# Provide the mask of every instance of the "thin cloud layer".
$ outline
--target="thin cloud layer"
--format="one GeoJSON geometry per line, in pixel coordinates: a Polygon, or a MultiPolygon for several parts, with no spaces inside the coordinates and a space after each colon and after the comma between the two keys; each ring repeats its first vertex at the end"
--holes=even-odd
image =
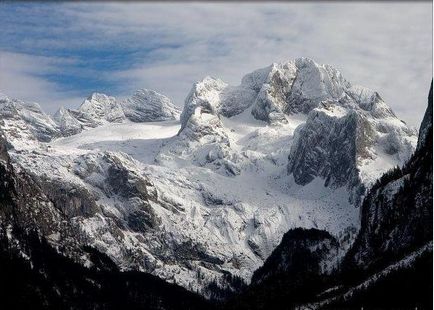
{"type": "Polygon", "coordinates": [[[219,3],[209,4],[187,3],[120,3],[4,4],[0,11],[4,32],[0,38],[0,90],[10,95],[37,101],[49,112],[54,112],[61,103],[76,107],[91,91],[100,91],[119,96],[127,96],[138,88],[154,89],[171,97],[177,105],[181,105],[193,83],[207,75],[218,77],[232,84],[238,84],[244,74],[269,64],[301,57],[309,57],[320,63],[328,63],[338,68],[349,81],[377,90],[402,119],[415,126],[419,124],[425,108],[428,89],[432,76],[432,62],[431,3],[314,3],[219,3]]]}

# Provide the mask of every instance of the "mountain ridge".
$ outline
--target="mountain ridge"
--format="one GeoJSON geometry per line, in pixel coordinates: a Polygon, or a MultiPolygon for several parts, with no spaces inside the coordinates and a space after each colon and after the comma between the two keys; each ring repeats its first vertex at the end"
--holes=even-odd
{"type": "MultiPolygon", "coordinates": [[[[47,142],[38,141],[39,128],[18,114],[2,120],[1,129],[8,142],[12,163],[30,175],[68,219],[76,232],[73,244],[64,254],[76,258],[76,246],[90,246],[107,255],[123,270],[135,269],[147,272],[211,298],[210,285],[231,291],[233,287],[226,275],[248,281],[281,241],[282,236],[289,230],[297,228],[326,230],[335,237],[349,232],[347,243],[351,243],[358,226],[358,199],[380,173],[404,162],[416,145],[416,133],[396,118],[378,94],[364,88],[354,88],[333,68],[303,58],[284,64],[275,64],[246,75],[239,86],[230,86],[223,82],[209,77],[193,86],[179,120],[170,108],[170,120],[151,122],[118,121],[123,113],[106,114],[105,105],[122,105],[103,95],[91,96],[84,108],[92,107],[90,112],[63,110],[57,118],[63,120],[65,135],[58,130],[47,142]],[[313,146],[318,140],[335,142],[320,149],[313,146]],[[255,117],[259,108],[266,112],[267,122],[255,117]],[[351,146],[350,156],[342,157],[345,143],[351,146]],[[369,142],[359,138],[368,130],[372,131],[369,142]],[[324,130],[315,127],[318,117],[323,119],[324,130]],[[336,169],[343,157],[346,163],[346,169],[336,169]],[[311,84],[300,83],[311,75],[311,84]],[[94,105],[90,102],[100,97],[104,99],[94,105]],[[348,182],[348,170],[353,177],[348,182]]],[[[48,240],[56,246],[62,246],[62,227],[48,240]]],[[[148,95],[160,103],[166,100],[149,90],[148,95]]],[[[151,109],[140,111],[139,115],[154,115],[154,106],[150,104],[151,109]]],[[[1,107],[9,105],[9,100],[3,99],[1,107]]]]}

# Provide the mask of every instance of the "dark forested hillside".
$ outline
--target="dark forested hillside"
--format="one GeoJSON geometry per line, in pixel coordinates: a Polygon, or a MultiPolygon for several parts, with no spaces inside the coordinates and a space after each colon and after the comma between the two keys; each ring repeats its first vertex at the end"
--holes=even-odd
{"type": "Polygon", "coordinates": [[[195,309],[212,308],[204,299],[180,287],[168,283],[154,276],[145,273],[132,271],[128,272],[120,272],[109,259],[100,253],[92,252],[94,261],[98,261],[99,271],[95,268],[89,269],[73,262],[59,254],[43,240],[39,240],[36,234],[21,236],[26,239],[25,249],[31,253],[29,260],[20,256],[4,236],[0,241],[0,262],[1,270],[0,293],[0,304],[2,309],[195,309]]]}
{"type": "Polygon", "coordinates": [[[337,240],[327,232],[315,229],[304,229],[298,228],[289,231],[284,235],[281,242],[264,264],[254,273],[251,284],[247,290],[239,296],[230,300],[227,306],[231,309],[291,309],[298,304],[310,301],[316,294],[320,292],[325,285],[331,281],[330,277],[322,270],[322,263],[324,258],[337,254],[338,244],[337,240]]]}

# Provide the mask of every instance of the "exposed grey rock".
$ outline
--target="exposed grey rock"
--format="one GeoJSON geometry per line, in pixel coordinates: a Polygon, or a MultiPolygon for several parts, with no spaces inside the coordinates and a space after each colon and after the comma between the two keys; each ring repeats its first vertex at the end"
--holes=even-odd
{"type": "Polygon", "coordinates": [[[169,98],[154,91],[146,89],[140,89],[133,96],[122,102],[123,109],[126,117],[134,122],[148,122],[168,120],[174,120],[179,118],[180,111],[171,101],[169,98]]]}
{"type": "Polygon", "coordinates": [[[432,201],[433,190],[432,182],[432,87],[431,85],[428,108],[421,126],[418,147],[415,153],[402,169],[397,168],[383,175],[368,192],[362,206],[361,213],[361,230],[352,249],[347,256],[347,265],[352,268],[354,267],[364,269],[382,267],[393,259],[399,258],[424,245],[432,239],[432,218],[433,214],[432,201]]]}
{"type": "MultiPolygon", "coordinates": [[[[54,114],[53,118],[54,120],[58,125],[60,129],[60,130],[64,136],[68,136],[73,135],[79,133],[83,130],[83,127],[82,122],[79,121],[80,117],[77,117],[79,113],[69,112],[71,111],[62,107],[54,114]]],[[[91,127],[95,127],[93,126],[88,126],[91,127]]]]}
{"type": "Polygon", "coordinates": [[[78,111],[84,114],[90,116],[88,117],[98,123],[107,122],[122,122],[125,118],[125,116],[121,105],[114,97],[108,96],[104,94],[98,93],[92,93],[80,106],[78,111]]]}
{"type": "Polygon", "coordinates": [[[428,106],[423,119],[420,127],[418,140],[417,149],[419,149],[423,147],[425,143],[429,142],[428,139],[427,135],[429,134],[429,131],[432,126],[433,122],[433,99],[432,86],[432,82],[431,85],[430,91],[428,97],[428,106]]]}
{"type": "Polygon", "coordinates": [[[380,98],[376,95],[366,96],[367,90],[362,90],[365,95],[345,94],[337,100],[328,99],[320,102],[318,107],[309,112],[306,123],[297,128],[289,157],[288,172],[293,175],[296,183],[304,185],[310,182],[316,177],[324,178],[326,186],[340,187],[346,185],[350,188],[356,188],[360,183],[369,184],[375,180],[365,180],[364,176],[370,168],[363,163],[376,160],[382,151],[387,156],[393,156],[404,162],[410,155],[413,149],[412,141],[417,133],[398,120],[380,98]],[[354,97],[365,98],[360,101],[354,101],[354,97]]]}
{"type": "Polygon", "coordinates": [[[12,140],[29,139],[44,142],[48,142],[53,138],[58,137],[61,135],[60,131],[55,123],[51,118],[51,117],[45,114],[37,103],[24,102],[16,99],[11,99],[5,96],[0,98],[0,114],[4,129],[6,132],[6,139],[10,136],[12,140]],[[8,121],[8,125],[4,123],[8,121]]]}
{"type": "MultiPolygon", "coordinates": [[[[282,121],[286,122],[285,116],[283,114],[286,109],[287,111],[287,103],[296,75],[296,69],[293,63],[286,63],[284,64],[274,64],[267,69],[267,76],[257,95],[252,111],[253,116],[257,119],[274,123],[282,121]]],[[[252,78],[243,78],[244,82],[252,80],[252,78]]],[[[264,71],[258,71],[262,73],[264,71]]]]}
{"type": "Polygon", "coordinates": [[[184,108],[182,112],[180,117],[181,125],[181,132],[186,126],[188,121],[192,115],[194,115],[197,108],[200,108],[201,113],[206,113],[214,115],[218,115],[220,106],[220,94],[228,85],[219,79],[215,79],[211,77],[207,76],[201,81],[194,84],[190,92],[186,98],[184,108]]]}

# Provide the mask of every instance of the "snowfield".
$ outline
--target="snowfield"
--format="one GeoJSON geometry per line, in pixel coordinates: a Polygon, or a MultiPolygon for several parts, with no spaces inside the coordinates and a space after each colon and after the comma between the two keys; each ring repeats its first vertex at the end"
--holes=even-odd
{"type": "Polygon", "coordinates": [[[179,121],[163,121],[159,122],[141,123],[128,122],[117,124],[108,124],[82,132],[79,134],[57,139],[47,145],[58,154],[72,154],[70,153],[84,154],[90,150],[122,152],[145,164],[152,164],[159,150],[166,140],[176,135],[179,130],[179,121]]]}
{"type": "MultiPolygon", "coordinates": [[[[359,203],[365,189],[385,171],[404,162],[413,151],[418,133],[397,119],[378,94],[368,89],[352,86],[333,68],[317,64],[306,58],[285,64],[275,64],[247,75],[239,86],[230,86],[219,80],[208,77],[194,85],[179,120],[179,113],[165,96],[146,90],[139,91],[127,102],[116,103],[115,98],[100,94],[90,96],[79,110],[60,109],[54,122],[36,106],[29,111],[24,103],[6,98],[0,99],[1,129],[11,146],[9,151],[15,164],[30,173],[61,207],[71,227],[79,233],[76,239],[77,246],[90,245],[107,254],[123,269],[140,269],[208,296],[208,285],[213,282],[223,288],[231,288],[231,283],[226,274],[236,275],[249,282],[252,275],[279,243],[284,233],[296,227],[325,229],[345,243],[341,246],[346,249],[359,225],[359,203]],[[41,120],[50,119],[48,129],[41,120]],[[116,106],[115,113],[106,106],[116,106]]],[[[53,244],[62,245],[62,238],[51,238],[53,244]]]]}

